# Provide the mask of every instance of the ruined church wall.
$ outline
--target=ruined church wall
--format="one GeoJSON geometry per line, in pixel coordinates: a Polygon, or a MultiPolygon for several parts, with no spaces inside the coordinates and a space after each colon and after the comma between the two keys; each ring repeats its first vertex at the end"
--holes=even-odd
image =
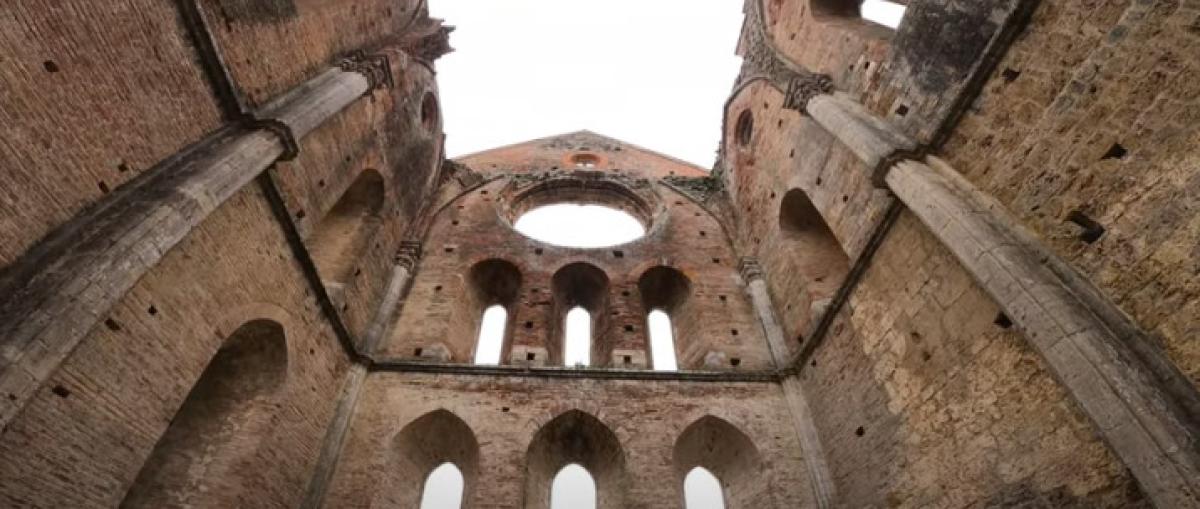
{"type": "Polygon", "coordinates": [[[905,211],[887,237],[845,309],[837,317],[829,333],[800,374],[843,507],[883,506],[926,507],[983,507],[1021,505],[1040,507],[1148,507],[1133,479],[1098,436],[1093,427],[1019,332],[999,319],[998,308],[916,218],[905,211]]]}
{"type": "MultiPolygon", "coordinates": [[[[113,507],[120,501],[199,376],[228,335],[247,320],[268,319],[282,324],[287,342],[287,378],[280,391],[270,402],[269,432],[246,456],[236,472],[213,481],[212,507],[259,505],[295,506],[300,498],[330,417],[347,360],[329,323],[325,320],[258,185],[251,185],[235,195],[155,267],[104,317],[0,436],[0,504],[9,507],[113,507]]],[[[230,424],[250,430],[254,423],[238,422],[230,424]]]]}
{"type": "Polygon", "coordinates": [[[0,156],[0,185],[4,198],[0,200],[0,239],[0,267],[6,268],[44,236],[95,201],[221,125],[220,113],[172,3],[149,0],[126,0],[100,3],[87,0],[54,1],[16,0],[0,4],[0,18],[6,19],[0,40],[6,54],[0,61],[0,156]]]}
{"type": "Polygon", "coordinates": [[[393,439],[407,424],[432,411],[447,410],[467,423],[479,445],[477,474],[463,504],[470,508],[525,508],[526,454],[538,429],[569,410],[580,410],[600,420],[617,437],[624,457],[627,485],[623,508],[682,508],[682,480],[672,463],[674,445],[685,428],[708,414],[728,422],[747,436],[761,455],[763,469],[755,477],[756,507],[773,508],[813,507],[813,502],[797,438],[791,427],[780,387],[769,383],[707,383],[672,381],[636,381],[483,377],[453,375],[374,373],[369,377],[327,501],[326,507],[372,507],[401,486],[387,477],[394,471],[397,451],[393,439]]]}
{"type": "MultiPolygon", "coordinates": [[[[719,369],[764,369],[771,366],[770,354],[739,277],[736,257],[718,221],[691,199],[661,184],[641,184],[635,191],[649,195],[655,211],[647,237],[611,248],[581,249],[558,247],[530,239],[512,229],[509,208],[516,193],[506,179],[498,179],[471,190],[439,211],[425,240],[426,256],[419,262],[412,286],[383,354],[391,358],[414,358],[431,353],[430,347],[441,344],[448,348],[451,362],[472,363],[477,339],[480,309],[471,307],[469,270],[479,262],[495,258],[515,264],[521,275],[518,301],[508,309],[508,341],[518,347],[547,348],[553,353],[556,323],[552,278],[561,268],[577,262],[589,263],[604,272],[608,280],[606,328],[594,331],[592,336],[616,349],[642,351],[650,358],[645,307],[639,286],[641,276],[656,265],[675,268],[690,280],[691,292],[672,318],[676,331],[675,341],[680,369],[702,369],[708,351],[724,353],[719,369]]],[[[625,197],[596,196],[615,207],[628,203],[625,197]]],[[[543,198],[535,192],[529,200],[541,205],[543,198]]],[[[508,363],[510,348],[506,348],[501,362],[508,363]]],[[[603,365],[609,360],[592,358],[593,364],[603,365]]]]}
{"type": "Polygon", "coordinates": [[[1195,55],[1200,54],[1200,6],[1186,2],[1070,2],[1043,3],[1036,11],[1024,35],[1016,41],[944,148],[945,158],[975,184],[998,199],[1041,236],[1054,251],[1074,265],[1148,332],[1195,386],[1200,386],[1200,282],[1200,155],[1196,151],[1200,137],[1200,72],[1195,55]],[[1086,228],[1071,220],[1073,214],[1080,214],[1105,229],[1098,239],[1086,240],[1086,228]]]}

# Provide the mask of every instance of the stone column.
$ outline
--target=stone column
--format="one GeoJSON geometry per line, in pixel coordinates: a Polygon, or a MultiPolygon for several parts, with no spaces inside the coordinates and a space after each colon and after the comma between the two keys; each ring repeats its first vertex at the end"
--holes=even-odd
{"type": "MultiPolygon", "coordinates": [[[[784,376],[781,385],[802,450],[812,485],[814,497],[820,509],[832,506],[835,491],[812,415],[799,380],[796,376],[784,376]]],[[[779,323],[758,260],[744,256],[739,262],[739,269],[756,314],[762,326],[772,358],[778,368],[786,367],[789,359],[784,331],[779,323]]]]}
{"type": "Polygon", "coordinates": [[[944,162],[932,156],[918,162],[919,150],[913,141],[842,93],[818,92],[798,98],[797,107],[832,134],[866,164],[877,186],[889,188],[930,230],[1016,324],[1059,381],[1064,386],[1158,507],[1200,507],[1200,427],[1189,412],[1198,397],[1186,381],[1177,381],[1177,371],[1153,349],[1144,345],[1135,325],[1077,271],[1046,247],[996,200],[982,192],[944,162]]]}
{"type": "Polygon", "coordinates": [[[1158,507],[1200,507],[1200,439],[1195,426],[1130,346],[1117,335],[1053,268],[1066,266],[1058,260],[997,201],[979,190],[943,161],[930,156],[925,162],[901,161],[886,174],[887,187],[932,231],[1021,330],[1131,472],[1158,507]]]}
{"type": "Polygon", "coordinates": [[[139,280],[211,213],[275,162],[297,156],[299,139],[377,86],[383,85],[390,73],[385,57],[360,56],[328,69],[277,98],[238,125],[229,125],[159,164],[153,171],[118,189],[52,234],[45,242],[47,251],[38,264],[0,282],[0,395],[0,426],[6,425],[20,410],[40,385],[75,348],[78,343],[139,280]]]}
{"type": "Polygon", "coordinates": [[[400,302],[408,285],[409,278],[421,254],[421,243],[417,241],[404,241],[400,244],[388,284],[359,347],[359,357],[351,365],[338,397],[338,404],[324,438],[316,466],[305,493],[301,508],[316,509],[323,506],[325,497],[343,448],[364,382],[368,373],[368,361],[382,339],[391,329],[400,302]]]}

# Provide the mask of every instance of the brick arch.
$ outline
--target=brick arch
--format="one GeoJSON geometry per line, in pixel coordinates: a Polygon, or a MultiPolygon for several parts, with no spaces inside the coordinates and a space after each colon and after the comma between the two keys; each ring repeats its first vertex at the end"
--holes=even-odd
{"type": "Polygon", "coordinates": [[[576,463],[586,468],[596,483],[597,509],[614,509],[626,507],[624,494],[629,490],[625,462],[625,455],[619,439],[609,426],[591,414],[577,409],[571,409],[560,414],[543,425],[534,433],[526,454],[526,477],[524,503],[526,509],[549,509],[551,484],[556,474],[568,464],[576,463]]]}
{"type": "Polygon", "coordinates": [[[605,271],[590,263],[584,262],[574,262],[565,265],[551,276],[551,293],[553,301],[551,309],[549,341],[546,346],[550,361],[559,364],[563,363],[565,332],[565,318],[567,313],[577,305],[589,311],[592,327],[591,360],[594,367],[608,365],[613,347],[611,336],[612,321],[609,313],[611,284],[609,276],[605,271]]]}
{"type": "MultiPolygon", "coordinates": [[[[253,318],[240,323],[228,334],[182,402],[121,501],[121,507],[167,507],[214,503],[218,505],[237,505],[234,501],[244,499],[241,486],[218,483],[220,479],[243,478],[251,474],[249,460],[256,456],[257,446],[271,431],[277,408],[275,402],[286,389],[288,378],[288,344],[283,323],[266,318],[253,318]]],[[[230,318],[226,319],[220,331],[227,327],[230,318]]]]}
{"type": "Polygon", "coordinates": [[[480,447],[474,432],[464,420],[449,410],[440,408],[428,412],[411,421],[398,431],[388,443],[383,472],[372,502],[372,506],[393,507],[417,507],[421,499],[425,482],[432,471],[444,463],[452,463],[459,469],[464,479],[462,508],[469,507],[471,499],[470,494],[478,479],[480,447]]]}
{"type": "MultiPolygon", "coordinates": [[[[643,313],[648,316],[652,311],[659,310],[667,314],[672,326],[673,347],[680,367],[687,367],[683,361],[696,357],[689,346],[695,344],[700,332],[695,326],[698,322],[695,315],[702,310],[693,304],[690,298],[693,286],[691,279],[678,269],[670,266],[656,265],[644,271],[638,279],[637,285],[642,304],[643,313]]],[[[654,352],[651,344],[647,344],[646,349],[650,354],[651,360],[650,365],[654,365],[653,360],[654,352]]],[[[646,324],[647,339],[649,343],[649,325],[646,324]]]]}
{"type": "Polygon", "coordinates": [[[681,501],[683,496],[683,485],[685,477],[693,468],[700,466],[712,473],[720,480],[727,509],[737,509],[770,506],[769,492],[763,484],[764,462],[758,449],[750,438],[738,428],[725,419],[708,414],[694,421],[679,434],[672,449],[672,460],[681,501]]]}
{"type": "Polygon", "coordinates": [[[457,350],[452,357],[467,362],[474,356],[470,354],[477,348],[482,316],[485,310],[493,305],[500,305],[504,307],[507,314],[505,338],[500,359],[507,358],[511,339],[511,332],[518,310],[519,298],[523,283],[523,270],[513,262],[499,258],[486,258],[470,265],[465,275],[465,291],[458,299],[454,314],[457,318],[453,320],[448,338],[453,342],[453,347],[457,350]],[[463,337],[462,341],[454,340],[463,337]]]}

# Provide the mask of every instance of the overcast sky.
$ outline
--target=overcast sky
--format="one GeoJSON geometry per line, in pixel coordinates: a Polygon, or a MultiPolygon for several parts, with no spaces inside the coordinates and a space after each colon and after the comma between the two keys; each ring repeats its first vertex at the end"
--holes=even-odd
{"type": "Polygon", "coordinates": [[[743,16],[741,0],[430,0],[431,14],[458,28],[450,37],[456,51],[441,58],[437,64],[448,156],[452,157],[565,132],[587,129],[710,168],[719,142],[723,103],[731,91],[741,62],[734,53],[743,16]]]}

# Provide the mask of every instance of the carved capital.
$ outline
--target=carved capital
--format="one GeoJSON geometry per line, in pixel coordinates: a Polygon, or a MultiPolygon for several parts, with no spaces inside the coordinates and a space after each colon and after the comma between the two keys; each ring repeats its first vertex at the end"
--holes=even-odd
{"type": "Polygon", "coordinates": [[[427,63],[432,63],[442,56],[453,51],[449,41],[449,35],[456,27],[444,25],[441,19],[430,18],[425,20],[418,26],[412,28],[403,38],[401,46],[405,52],[412,57],[427,63]]]}
{"type": "Polygon", "coordinates": [[[742,257],[739,261],[739,270],[744,281],[748,283],[757,280],[762,279],[764,275],[761,266],[756,258],[752,257],[742,257]]]}
{"type": "Polygon", "coordinates": [[[824,74],[810,73],[798,73],[789,81],[785,95],[784,108],[796,110],[806,115],[808,103],[816,96],[826,94],[831,94],[834,90],[833,82],[830,76],[824,74]]]}
{"type": "Polygon", "coordinates": [[[384,54],[369,54],[361,50],[357,50],[344,57],[338,64],[341,69],[347,72],[356,72],[365,76],[370,84],[366,93],[370,94],[373,90],[380,88],[392,88],[394,84],[389,57],[384,54]]]}
{"type": "Polygon", "coordinates": [[[398,251],[395,256],[395,263],[406,268],[411,272],[422,255],[422,246],[421,242],[412,240],[401,241],[398,251]]]}

